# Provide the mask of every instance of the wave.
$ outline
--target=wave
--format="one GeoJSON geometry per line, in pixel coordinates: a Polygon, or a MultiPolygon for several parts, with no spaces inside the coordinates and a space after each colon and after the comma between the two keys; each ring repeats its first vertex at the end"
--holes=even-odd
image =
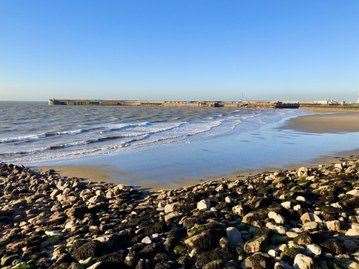
{"type": "Polygon", "coordinates": [[[12,137],[0,138],[0,144],[3,143],[23,143],[36,141],[42,139],[66,135],[75,135],[89,132],[101,129],[100,127],[93,127],[89,128],[85,128],[83,130],[82,128],[78,129],[62,131],[50,131],[37,134],[32,134],[14,137],[12,137]]]}
{"type": "Polygon", "coordinates": [[[99,133],[105,133],[109,132],[118,131],[133,127],[143,127],[151,125],[151,122],[145,121],[146,122],[130,123],[126,123],[112,124],[108,124],[104,126],[105,130],[104,130],[99,133]]]}

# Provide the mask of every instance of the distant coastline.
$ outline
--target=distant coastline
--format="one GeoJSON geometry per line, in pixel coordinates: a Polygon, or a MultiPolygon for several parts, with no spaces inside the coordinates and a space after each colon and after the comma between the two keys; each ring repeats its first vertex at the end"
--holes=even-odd
{"type": "Polygon", "coordinates": [[[141,106],[162,107],[160,106],[167,107],[228,107],[232,108],[236,107],[255,108],[299,108],[299,102],[264,101],[220,101],[198,100],[185,101],[183,100],[165,100],[161,101],[143,100],[106,100],[84,99],[49,99],[49,105],[60,105],[95,106],[133,106],[137,107],[141,106]]]}
{"type": "Polygon", "coordinates": [[[261,100],[239,100],[227,101],[195,100],[185,101],[187,100],[164,100],[160,101],[150,100],[125,100],[115,99],[111,100],[89,99],[58,99],[52,98],[48,100],[48,105],[59,105],[82,106],[121,106],[144,107],[180,107],[201,108],[206,107],[251,108],[288,108],[292,109],[303,108],[307,108],[315,110],[359,110],[359,103],[350,103],[343,101],[335,101],[331,100],[319,101],[303,101],[289,102],[274,100],[269,101],[261,100]]]}

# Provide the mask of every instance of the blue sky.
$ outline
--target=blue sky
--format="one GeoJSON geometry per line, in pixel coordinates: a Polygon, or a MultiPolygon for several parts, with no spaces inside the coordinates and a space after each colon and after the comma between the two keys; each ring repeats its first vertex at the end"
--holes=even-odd
{"type": "Polygon", "coordinates": [[[27,100],[45,100],[49,97],[147,99],[283,99],[319,99],[328,97],[357,98],[359,93],[359,0],[291,1],[250,0],[246,1],[206,0],[106,1],[70,1],[0,0],[0,100],[12,99],[27,100]]]}

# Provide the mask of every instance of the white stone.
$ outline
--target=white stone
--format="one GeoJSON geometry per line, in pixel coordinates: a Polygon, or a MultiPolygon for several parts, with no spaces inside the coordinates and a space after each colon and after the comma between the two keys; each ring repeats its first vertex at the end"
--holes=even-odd
{"type": "Polygon", "coordinates": [[[147,244],[151,244],[152,242],[151,238],[148,236],[144,237],[141,241],[142,243],[147,244]]]}
{"type": "Polygon", "coordinates": [[[312,258],[304,255],[302,254],[297,254],[294,259],[294,263],[293,264],[295,269],[313,269],[314,267],[314,263],[312,258]]]}
{"type": "Polygon", "coordinates": [[[231,198],[227,196],[225,198],[225,202],[229,204],[230,203],[232,202],[231,198]]]}
{"type": "Polygon", "coordinates": [[[359,189],[354,189],[352,190],[347,192],[347,194],[357,197],[359,196],[359,189]]]}
{"type": "Polygon", "coordinates": [[[291,202],[289,201],[285,201],[287,202],[282,202],[281,205],[283,208],[290,209],[291,207],[291,202]]]}
{"type": "Polygon", "coordinates": [[[299,234],[295,232],[291,231],[287,231],[289,232],[286,232],[287,237],[291,238],[295,238],[295,237],[299,236],[299,234]]]}
{"type": "Polygon", "coordinates": [[[314,230],[318,228],[318,223],[314,221],[310,221],[312,222],[307,222],[302,225],[304,226],[302,226],[304,230],[314,230]]]}
{"type": "Polygon", "coordinates": [[[297,174],[299,178],[306,178],[308,175],[308,168],[304,167],[300,167],[297,171],[297,174]]]}
{"type": "Polygon", "coordinates": [[[351,227],[352,228],[348,230],[345,234],[345,235],[350,236],[359,236],[359,223],[352,223],[351,227]]]}
{"type": "Polygon", "coordinates": [[[316,222],[322,222],[322,221],[319,216],[316,215],[312,213],[304,213],[300,218],[303,224],[307,222],[315,221],[316,222]]]}
{"type": "Polygon", "coordinates": [[[314,244],[308,244],[307,247],[308,251],[314,255],[317,256],[319,256],[321,253],[322,252],[320,247],[318,245],[314,244]]]}
{"type": "Polygon", "coordinates": [[[273,211],[270,211],[268,214],[268,216],[269,218],[274,220],[277,224],[283,224],[284,222],[284,218],[279,214],[273,211]]]}
{"type": "Polygon", "coordinates": [[[296,199],[298,201],[305,202],[306,201],[305,197],[301,196],[297,196],[296,199]]]}
{"type": "Polygon", "coordinates": [[[152,238],[154,238],[154,239],[159,237],[159,234],[158,233],[154,233],[153,235],[152,233],[152,238]]]}
{"type": "Polygon", "coordinates": [[[62,236],[62,233],[58,231],[45,231],[45,234],[50,237],[57,236],[62,236]]]}
{"type": "Polygon", "coordinates": [[[273,249],[271,249],[267,252],[268,254],[269,255],[273,257],[276,257],[277,256],[277,252],[273,249]]]}
{"type": "Polygon", "coordinates": [[[169,204],[166,204],[164,208],[164,212],[167,214],[168,213],[170,213],[174,211],[179,207],[179,203],[173,203],[169,204]]]}
{"type": "Polygon", "coordinates": [[[197,209],[200,210],[205,210],[209,209],[209,202],[203,199],[204,200],[199,201],[197,204],[197,209]]]}
{"type": "Polygon", "coordinates": [[[298,211],[301,209],[301,205],[297,204],[299,205],[295,205],[293,208],[293,210],[298,211]]]}

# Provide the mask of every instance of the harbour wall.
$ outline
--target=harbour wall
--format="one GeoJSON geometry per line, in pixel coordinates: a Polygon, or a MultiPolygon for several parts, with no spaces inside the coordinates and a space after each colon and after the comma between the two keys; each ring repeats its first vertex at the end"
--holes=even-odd
{"type": "Polygon", "coordinates": [[[174,101],[170,100],[158,101],[128,100],[102,100],[80,99],[50,99],[49,102],[50,105],[67,105],[78,106],[76,105],[85,106],[140,106],[163,107],[235,107],[239,108],[241,107],[264,108],[298,108],[300,103],[288,103],[276,101],[174,101]]]}

